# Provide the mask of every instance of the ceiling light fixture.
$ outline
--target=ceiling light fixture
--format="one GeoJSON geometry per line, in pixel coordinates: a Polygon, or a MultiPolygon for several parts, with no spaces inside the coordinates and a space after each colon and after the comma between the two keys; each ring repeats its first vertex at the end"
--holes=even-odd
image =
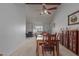
{"type": "Polygon", "coordinates": [[[44,2],[42,5],[42,12],[41,10],[40,15],[47,14],[47,15],[51,15],[52,14],[52,10],[56,10],[57,8],[57,6],[48,8],[44,2]]]}
{"type": "Polygon", "coordinates": [[[41,12],[40,14],[42,15],[45,14],[48,14],[48,11],[46,10],[42,11],[41,12]]]}

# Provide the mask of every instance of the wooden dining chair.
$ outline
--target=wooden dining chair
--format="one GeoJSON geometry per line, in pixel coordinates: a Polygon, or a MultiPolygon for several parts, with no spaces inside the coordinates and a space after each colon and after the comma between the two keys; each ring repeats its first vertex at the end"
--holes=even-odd
{"type": "MultiPolygon", "coordinates": [[[[45,44],[48,39],[48,34],[50,33],[46,32],[43,32],[42,35],[43,35],[43,39],[39,41],[37,41],[37,47],[36,51],[38,56],[40,55],[40,51],[39,47],[41,46],[41,47],[45,44]]],[[[42,53],[43,53],[43,52],[42,51],[42,53]]]]}
{"type": "MultiPolygon", "coordinates": [[[[51,40],[51,34],[46,34],[48,35],[43,35],[43,42],[44,42],[42,46],[42,55],[45,55],[47,51],[48,52],[49,52],[51,55],[53,51],[54,52],[54,47],[51,40]]],[[[54,53],[52,54],[54,55],[54,53]]]]}
{"type": "Polygon", "coordinates": [[[51,40],[54,47],[54,53],[52,54],[59,56],[59,39],[57,34],[52,34],[51,36],[51,40]],[[56,55],[55,53],[56,51],[56,55]]]}

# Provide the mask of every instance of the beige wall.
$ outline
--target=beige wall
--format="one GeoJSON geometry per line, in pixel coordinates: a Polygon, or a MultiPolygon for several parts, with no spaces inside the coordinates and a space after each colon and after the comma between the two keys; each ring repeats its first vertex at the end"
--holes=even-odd
{"type": "Polygon", "coordinates": [[[3,51],[4,55],[8,55],[14,51],[21,42],[25,40],[25,36],[26,22],[26,8],[25,4],[16,4],[8,3],[10,4],[7,3],[3,4],[2,2],[0,5],[0,50],[3,51]]]}
{"type": "Polygon", "coordinates": [[[60,31],[60,28],[62,28],[66,29],[66,27],[71,28],[78,28],[79,30],[79,24],[68,26],[68,15],[74,12],[79,10],[79,3],[64,3],[59,6],[57,11],[56,11],[54,16],[53,19],[55,23],[55,28],[53,28],[54,33],[56,30],[56,32],[60,31]]]}

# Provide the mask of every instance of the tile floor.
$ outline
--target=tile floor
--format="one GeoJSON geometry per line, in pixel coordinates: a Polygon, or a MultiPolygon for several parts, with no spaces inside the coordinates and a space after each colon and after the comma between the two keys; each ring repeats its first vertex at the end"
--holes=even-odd
{"type": "MultiPolygon", "coordinates": [[[[36,56],[36,38],[34,37],[30,38],[27,38],[23,44],[14,52],[10,55],[12,56],[36,56]]],[[[75,54],[70,51],[60,44],[59,47],[59,51],[61,56],[77,56],[75,54]]]]}

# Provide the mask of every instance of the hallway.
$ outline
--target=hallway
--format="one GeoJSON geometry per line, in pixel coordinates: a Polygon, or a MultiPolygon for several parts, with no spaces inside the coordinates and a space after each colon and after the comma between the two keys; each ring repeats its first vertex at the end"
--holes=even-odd
{"type": "MultiPolygon", "coordinates": [[[[36,38],[34,37],[30,38],[27,38],[25,42],[15,51],[10,55],[12,56],[36,56],[36,38]]],[[[59,45],[59,48],[60,56],[76,56],[76,55],[67,49],[63,46],[61,45],[59,45]]]]}
{"type": "MultiPolygon", "coordinates": [[[[59,34],[60,37],[60,41],[59,48],[59,55],[62,56],[74,56],[79,55],[79,6],[78,8],[79,4],[79,3],[75,4],[77,3],[50,3],[52,4],[48,3],[39,3],[35,4],[27,3],[9,3],[11,4],[7,3],[4,3],[0,4],[0,55],[11,56],[36,56],[36,52],[37,40],[34,36],[38,37],[36,36],[38,35],[42,35],[42,33],[46,32],[51,34],[51,36],[52,37],[53,37],[52,35],[55,34],[59,34]],[[31,37],[33,38],[28,38],[31,37]]],[[[58,38],[59,38],[59,37],[55,37],[58,38]]]]}

